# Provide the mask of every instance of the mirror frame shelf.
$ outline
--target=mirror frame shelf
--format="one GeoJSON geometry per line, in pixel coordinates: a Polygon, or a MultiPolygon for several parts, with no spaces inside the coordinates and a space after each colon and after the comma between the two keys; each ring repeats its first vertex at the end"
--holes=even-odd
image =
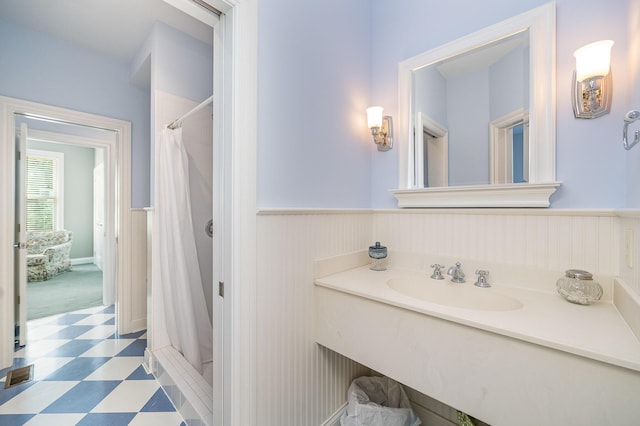
{"type": "Polygon", "coordinates": [[[468,207],[473,208],[478,207],[509,208],[513,207],[520,208],[544,208],[550,205],[549,199],[559,186],[560,182],[536,184],[532,183],[504,184],[469,186],[436,187],[430,188],[400,189],[391,191],[398,201],[398,208],[412,208],[468,207]]]}
{"type": "Polygon", "coordinates": [[[556,109],[555,95],[556,89],[556,64],[555,4],[551,2],[405,60],[399,64],[399,135],[397,144],[399,161],[398,189],[391,191],[398,201],[398,207],[550,207],[549,199],[561,183],[556,181],[555,159],[556,109]],[[416,173],[412,147],[415,112],[411,106],[413,98],[413,72],[425,67],[527,30],[530,35],[529,140],[529,183],[519,184],[496,184],[420,188],[413,181],[416,173]]]}

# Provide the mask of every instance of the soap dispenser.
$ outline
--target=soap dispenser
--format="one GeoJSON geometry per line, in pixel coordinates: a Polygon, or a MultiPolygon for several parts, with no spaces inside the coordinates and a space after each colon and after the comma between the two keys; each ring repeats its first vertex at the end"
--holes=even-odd
{"type": "Polygon", "coordinates": [[[381,246],[380,242],[376,242],[374,246],[369,246],[369,256],[372,260],[371,264],[370,269],[376,271],[386,271],[386,265],[387,249],[385,246],[381,246]]]}

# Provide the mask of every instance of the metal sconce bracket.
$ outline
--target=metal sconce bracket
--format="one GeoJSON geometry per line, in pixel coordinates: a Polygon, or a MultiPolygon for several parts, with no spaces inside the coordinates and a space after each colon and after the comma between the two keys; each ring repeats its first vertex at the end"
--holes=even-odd
{"type": "Polygon", "coordinates": [[[393,131],[392,116],[384,116],[382,119],[382,125],[380,128],[376,127],[371,128],[371,131],[374,138],[374,142],[376,143],[378,151],[387,151],[391,149],[393,145],[393,131]]]}
{"type": "Polygon", "coordinates": [[[630,150],[633,147],[640,142],[640,131],[635,131],[635,136],[633,141],[629,143],[627,138],[628,130],[628,125],[637,120],[640,119],[640,111],[636,110],[632,110],[627,113],[624,120],[623,135],[623,145],[626,150],[630,150]]]}
{"type": "Polygon", "coordinates": [[[583,81],[576,81],[576,72],[574,71],[573,76],[572,95],[574,114],[576,118],[591,119],[602,116],[610,112],[613,86],[611,71],[604,77],[600,76],[588,78],[583,81]]]}

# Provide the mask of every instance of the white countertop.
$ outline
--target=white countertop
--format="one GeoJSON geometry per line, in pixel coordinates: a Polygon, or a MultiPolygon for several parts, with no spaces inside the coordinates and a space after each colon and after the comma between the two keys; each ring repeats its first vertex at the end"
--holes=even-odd
{"type": "MultiPolygon", "coordinates": [[[[484,330],[634,370],[640,372],[640,342],[611,300],[603,300],[588,306],[572,304],[553,292],[492,284],[492,288],[478,288],[473,286],[473,280],[457,285],[468,286],[479,292],[494,292],[517,299],[524,305],[519,309],[503,311],[493,311],[457,308],[428,302],[399,293],[386,285],[389,279],[407,277],[430,279],[427,273],[398,269],[389,269],[385,271],[371,271],[368,265],[325,276],[315,280],[316,285],[340,291],[472,327],[484,330]]],[[[443,280],[441,285],[452,285],[448,280],[443,280]]]]}

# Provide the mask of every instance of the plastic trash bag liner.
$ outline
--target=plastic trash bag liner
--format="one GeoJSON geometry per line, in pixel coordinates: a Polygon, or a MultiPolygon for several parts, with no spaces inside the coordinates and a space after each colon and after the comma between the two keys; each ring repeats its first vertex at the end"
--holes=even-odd
{"type": "Polygon", "coordinates": [[[417,426],[422,423],[411,407],[409,399],[401,385],[388,377],[361,377],[354,380],[351,384],[348,391],[348,405],[340,420],[341,426],[417,426]]]}

